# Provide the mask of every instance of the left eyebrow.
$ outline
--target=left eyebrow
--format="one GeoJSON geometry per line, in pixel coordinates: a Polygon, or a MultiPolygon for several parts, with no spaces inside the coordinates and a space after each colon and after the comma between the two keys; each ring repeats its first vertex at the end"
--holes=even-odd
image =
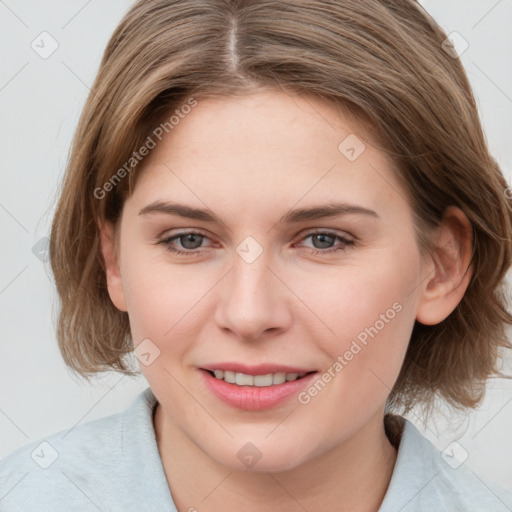
{"type": "Polygon", "coordinates": [[[371,216],[377,218],[381,217],[373,210],[357,205],[346,203],[332,202],[328,204],[314,207],[291,210],[280,219],[278,223],[294,223],[303,222],[309,220],[314,220],[343,215],[357,214],[371,216]]]}

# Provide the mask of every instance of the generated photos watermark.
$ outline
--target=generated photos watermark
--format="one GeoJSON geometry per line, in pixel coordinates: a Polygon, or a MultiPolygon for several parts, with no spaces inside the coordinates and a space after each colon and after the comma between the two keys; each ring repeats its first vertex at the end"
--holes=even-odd
{"type": "Polygon", "coordinates": [[[146,139],[144,143],[138,150],[133,152],[130,158],[100,187],[95,188],[93,194],[96,199],[100,200],[104,198],[108,192],[110,192],[142,161],[144,157],[148,155],[150,151],[156,147],[158,142],[162,141],[163,137],[178,125],[180,121],[191,112],[192,108],[198,105],[197,100],[191,97],[182,105],[165,121],[159,124],[146,139]]]}
{"type": "Polygon", "coordinates": [[[349,348],[342,354],[338,356],[331,366],[324,371],[309,387],[308,389],[298,394],[298,399],[299,403],[306,405],[325,388],[327,384],[333,380],[354,358],[358,354],[366,347],[370,338],[372,339],[380,333],[390,321],[394,319],[398,313],[402,311],[403,307],[400,302],[396,302],[384,313],[380,314],[379,319],[375,321],[373,325],[364,329],[353,339],[349,348]]]}

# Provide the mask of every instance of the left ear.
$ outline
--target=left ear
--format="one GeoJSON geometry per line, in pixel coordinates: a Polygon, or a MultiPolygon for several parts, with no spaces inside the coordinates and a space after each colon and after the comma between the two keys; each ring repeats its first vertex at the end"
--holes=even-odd
{"type": "Polygon", "coordinates": [[[435,325],[444,320],[459,304],[468,286],[473,273],[473,267],[468,268],[471,260],[473,238],[471,225],[465,214],[457,207],[452,206],[447,208],[441,224],[435,231],[433,242],[434,246],[434,257],[429,255],[425,267],[426,277],[423,281],[416,318],[418,322],[427,325],[435,325]]]}

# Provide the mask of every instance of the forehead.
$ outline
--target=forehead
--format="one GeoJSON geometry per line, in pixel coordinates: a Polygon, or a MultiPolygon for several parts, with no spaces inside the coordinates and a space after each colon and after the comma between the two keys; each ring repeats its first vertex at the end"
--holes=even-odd
{"type": "Polygon", "coordinates": [[[357,133],[364,138],[368,137],[358,120],[335,104],[314,96],[296,93],[287,93],[273,90],[258,92],[230,98],[208,98],[199,100],[194,108],[181,117],[152,152],[148,161],[171,156],[178,159],[184,151],[188,157],[198,154],[204,154],[203,147],[214,150],[215,158],[224,155],[232,158],[245,156],[245,161],[255,154],[260,158],[280,156],[295,160],[311,155],[338,153],[338,138],[357,133]]]}
{"type": "Polygon", "coordinates": [[[146,158],[134,191],[141,201],[164,199],[166,195],[191,200],[197,205],[202,199],[236,208],[238,203],[244,203],[246,207],[256,202],[262,208],[276,204],[293,204],[298,201],[343,200],[350,202],[353,197],[370,203],[375,207],[400,198],[400,187],[394,176],[393,163],[383,152],[379,151],[361,123],[332,104],[316,97],[272,91],[233,98],[211,98],[198,101],[197,105],[175,125],[146,158]]]}

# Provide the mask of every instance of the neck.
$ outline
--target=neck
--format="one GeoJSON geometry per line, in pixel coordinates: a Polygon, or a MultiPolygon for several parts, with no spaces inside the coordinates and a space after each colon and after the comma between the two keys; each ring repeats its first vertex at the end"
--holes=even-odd
{"type": "Polygon", "coordinates": [[[179,512],[194,510],[213,512],[228,512],[242,509],[248,511],[279,510],[285,512],[322,509],[340,511],[377,512],[387,491],[396,459],[396,450],[386,437],[382,411],[375,415],[357,434],[333,449],[292,469],[279,472],[238,471],[221,465],[207,455],[170,422],[166,420],[162,407],[158,404],[155,412],[154,423],[158,447],[173,499],[179,512]]]}

